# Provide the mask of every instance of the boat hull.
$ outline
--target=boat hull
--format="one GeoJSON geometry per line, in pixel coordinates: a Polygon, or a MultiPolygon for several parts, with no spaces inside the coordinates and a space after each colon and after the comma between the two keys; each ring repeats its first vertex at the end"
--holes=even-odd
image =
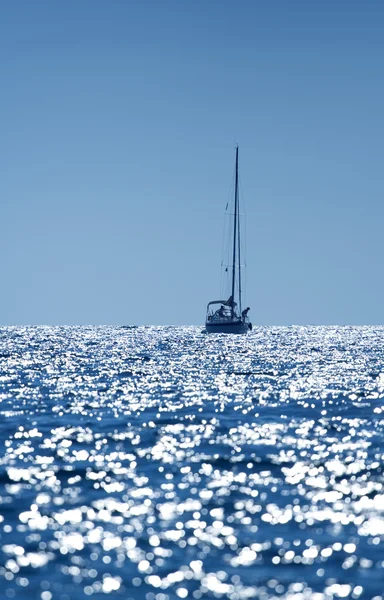
{"type": "Polygon", "coordinates": [[[240,334],[244,334],[248,332],[252,327],[250,323],[242,321],[238,321],[234,322],[228,321],[230,322],[206,322],[205,329],[207,333],[219,333],[240,334]]]}

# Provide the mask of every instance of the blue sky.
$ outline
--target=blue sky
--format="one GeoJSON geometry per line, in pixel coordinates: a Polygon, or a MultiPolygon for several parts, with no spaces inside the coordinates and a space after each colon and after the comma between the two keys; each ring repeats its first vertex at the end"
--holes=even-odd
{"type": "Polygon", "coordinates": [[[247,210],[247,301],[254,324],[383,324],[382,262],[384,105],[384,5],[380,0],[266,1],[87,0],[62,2],[21,0],[2,4],[0,22],[1,76],[0,115],[0,162],[1,273],[0,322],[6,324],[203,324],[207,302],[219,295],[223,216],[232,183],[235,144],[239,143],[242,190],[247,210]]]}

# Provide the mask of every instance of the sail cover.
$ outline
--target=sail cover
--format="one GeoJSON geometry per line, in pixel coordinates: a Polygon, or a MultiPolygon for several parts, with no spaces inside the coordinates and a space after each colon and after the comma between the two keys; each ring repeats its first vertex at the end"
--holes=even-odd
{"type": "Polygon", "coordinates": [[[233,296],[231,295],[225,303],[224,301],[224,305],[227,306],[234,307],[238,304],[233,300],[233,296]]]}

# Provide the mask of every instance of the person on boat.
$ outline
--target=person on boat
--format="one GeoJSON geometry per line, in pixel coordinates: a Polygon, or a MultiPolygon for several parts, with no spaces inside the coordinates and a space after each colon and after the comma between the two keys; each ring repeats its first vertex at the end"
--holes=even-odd
{"type": "Polygon", "coordinates": [[[248,307],[242,311],[242,317],[244,320],[247,316],[248,312],[250,309],[250,307],[248,307]]]}
{"type": "Polygon", "coordinates": [[[223,318],[225,315],[225,309],[223,305],[221,305],[220,308],[215,311],[214,316],[216,317],[223,318]]]}

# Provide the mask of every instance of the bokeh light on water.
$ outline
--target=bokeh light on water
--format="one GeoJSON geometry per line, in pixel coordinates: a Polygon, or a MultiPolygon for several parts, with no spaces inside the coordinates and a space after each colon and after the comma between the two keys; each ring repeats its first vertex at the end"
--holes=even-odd
{"type": "Polygon", "coordinates": [[[384,328],[328,327],[255,328],[248,336],[204,336],[199,328],[11,327],[0,329],[0,597],[12,599],[64,600],[113,597],[136,600],[219,599],[293,600],[384,599],[384,496],[382,467],[384,455],[384,328]]]}

